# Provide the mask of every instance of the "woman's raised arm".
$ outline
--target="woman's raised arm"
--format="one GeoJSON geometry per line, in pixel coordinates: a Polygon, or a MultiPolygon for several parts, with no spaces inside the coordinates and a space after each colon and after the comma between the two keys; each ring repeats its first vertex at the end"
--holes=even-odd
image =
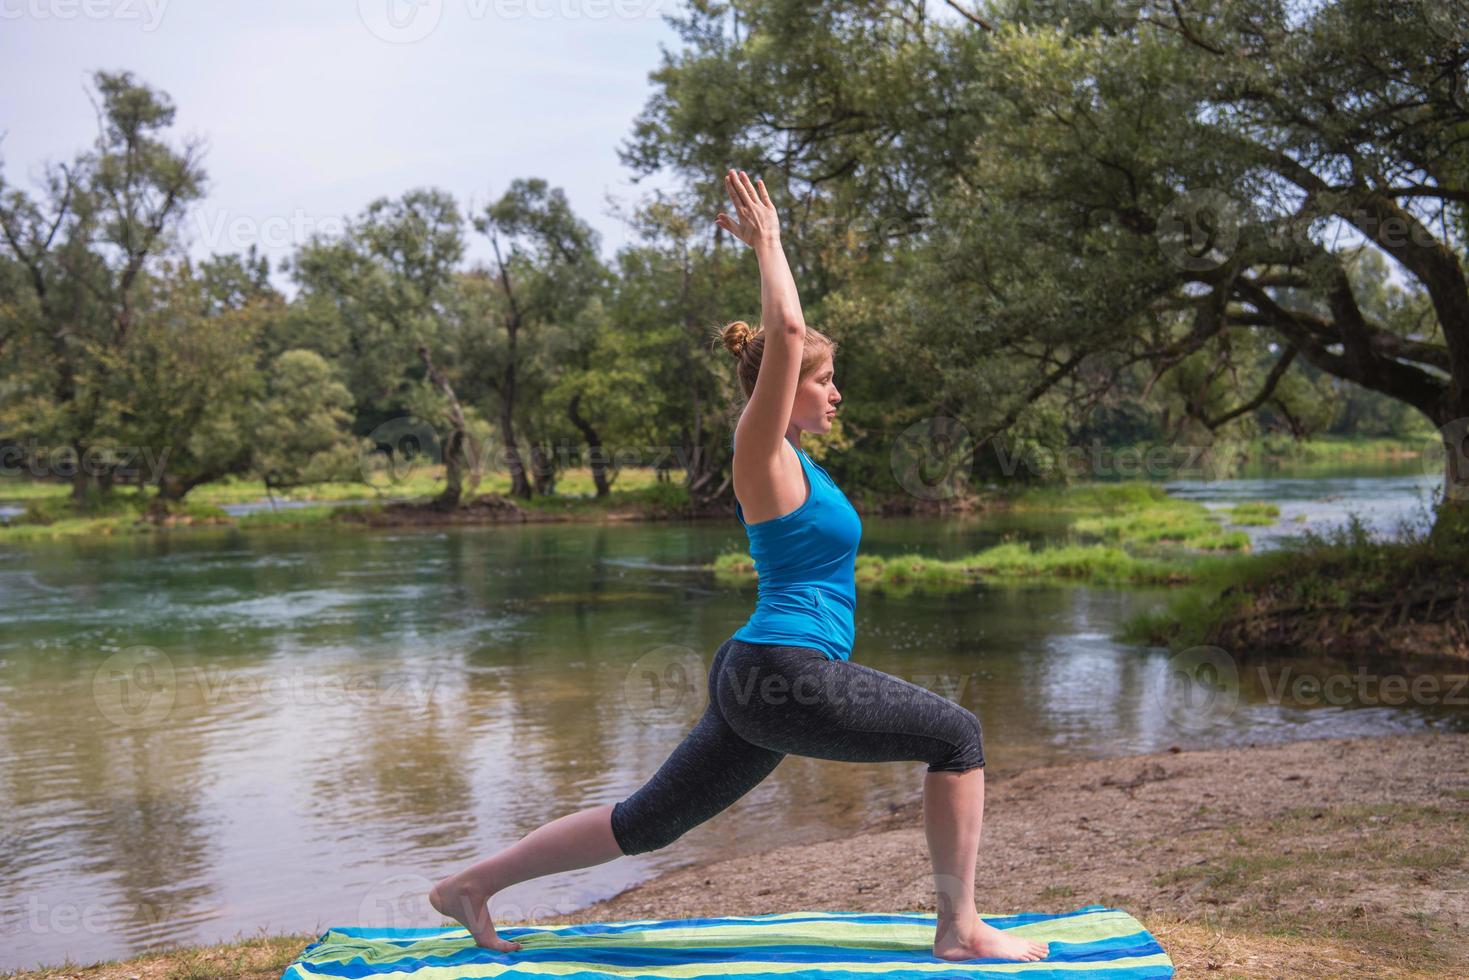
{"type": "Polygon", "coordinates": [[[726,175],[726,186],[740,220],[736,222],[723,212],[716,215],[716,223],[755,250],[761,273],[761,325],[765,336],[758,379],[735,432],[735,455],[751,475],[764,474],[773,476],[791,415],[798,381],[806,328],[796,288],[780,239],[778,217],[762,180],[752,184],[745,172],[730,170],[726,175]]]}

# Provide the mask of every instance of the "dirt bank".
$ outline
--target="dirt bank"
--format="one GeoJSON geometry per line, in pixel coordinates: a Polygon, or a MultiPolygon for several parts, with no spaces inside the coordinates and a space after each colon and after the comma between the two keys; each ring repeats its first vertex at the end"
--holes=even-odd
{"type": "MultiPolygon", "coordinates": [[[[1183,977],[1469,977],[1469,735],[1426,734],[1148,755],[1043,768],[989,781],[977,895],[980,912],[1061,911],[1096,902],[1124,908],[1144,922],[1167,947],[1183,977]]],[[[929,861],[917,802],[875,823],[865,836],[755,854],[670,873],[566,917],[571,920],[761,913],[804,909],[933,910],[929,861]]]]}
{"type": "MultiPolygon", "coordinates": [[[[1180,978],[1448,977],[1469,975],[1469,734],[1426,734],[1307,742],[1117,758],[990,775],[978,883],[980,913],[1062,911],[1097,902],[1124,908],[1148,925],[1173,957],[1180,978]]],[[[874,819],[864,833],[812,845],[782,848],[671,872],[555,921],[565,922],[806,910],[932,910],[930,869],[918,800],[874,819]]],[[[24,980],[191,980],[204,977],[273,980],[305,942],[286,940],[208,947],[96,967],[17,974],[24,980]]]]}

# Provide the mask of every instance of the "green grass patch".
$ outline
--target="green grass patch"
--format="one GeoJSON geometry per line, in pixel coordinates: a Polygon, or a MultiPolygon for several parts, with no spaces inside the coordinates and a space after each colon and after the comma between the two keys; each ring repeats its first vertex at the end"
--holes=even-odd
{"type": "MultiPolygon", "coordinates": [[[[1222,531],[1218,518],[1200,503],[1172,498],[1157,484],[1136,481],[1025,488],[1005,498],[1008,511],[1026,513],[1058,513],[1076,515],[1069,529],[1079,540],[1035,546],[1011,540],[960,558],[945,560],[916,555],[884,556],[858,555],[855,572],[858,586],[890,590],[919,588],[946,589],[968,586],[983,580],[1069,580],[1079,582],[1151,585],[1187,583],[1213,571],[1226,557],[1211,558],[1211,553],[1237,553],[1249,551],[1249,537],[1242,531],[1222,531]]],[[[739,551],[720,556],[711,566],[719,576],[751,578],[756,572],[747,553],[739,551]]]]}
{"type": "Polygon", "coordinates": [[[1248,501],[1236,504],[1229,510],[1229,522],[1238,525],[1252,525],[1267,526],[1273,524],[1279,518],[1280,508],[1272,503],[1261,501],[1248,501]]]}
{"type": "MultiPolygon", "coordinates": [[[[1147,558],[1135,556],[1118,547],[1105,545],[1061,545],[1034,549],[1028,543],[1006,542],[962,558],[947,560],[915,555],[885,556],[859,555],[854,566],[857,587],[889,591],[923,588],[943,591],[966,587],[983,580],[1063,580],[1131,584],[1173,584],[1191,581],[1199,560],[1184,554],[1170,558],[1147,558]]],[[[719,555],[710,567],[719,576],[741,581],[756,578],[755,566],[746,552],[732,551],[719,555]]]]}
{"type": "Polygon", "coordinates": [[[1349,513],[1345,524],[1330,526],[1323,532],[1307,528],[1293,546],[1196,566],[1196,577],[1186,588],[1171,596],[1164,608],[1137,614],[1123,623],[1118,637],[1122,642],[1146,643],[1180,649],[1205,643],[1218,625],[1240,613],[1263,590],[1269,590],[1271,603],[1307,615],[1345,608],[1357,597],[1398,594],[1416,582],[1457,581],[1469,576],[1469,552],[1431,543],[1427,531],[1404,524],[1394,540],[1375,541],[1356,513],[1349,513]]]}

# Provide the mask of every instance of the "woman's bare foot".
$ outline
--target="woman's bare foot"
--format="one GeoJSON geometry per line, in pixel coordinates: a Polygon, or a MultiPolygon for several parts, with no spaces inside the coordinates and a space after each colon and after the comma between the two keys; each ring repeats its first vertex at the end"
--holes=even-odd
{"type": "Polygon", "coordinates": [[[445,878],[436,884],[429,893],[429,901],[433,908],[441,914],[454,919],[469,930],[477,945],[501,952],[519,951],[522,947],[521,943],[499,938],[494,929],[487,902],[491,896],[475,890],[471,882],[466,881],[456,874],[445,878]]]}
{"type": "Polygon", "coordinates": [[[986,923],[977,916],[972,922],[962,926],[941,923],[936,937],[933,953],[934,957],[952,961],[977,958],[999,958],[1023,961],[1043,960],[1048,954],[1050,945],[1008,934],[986,923]]]}

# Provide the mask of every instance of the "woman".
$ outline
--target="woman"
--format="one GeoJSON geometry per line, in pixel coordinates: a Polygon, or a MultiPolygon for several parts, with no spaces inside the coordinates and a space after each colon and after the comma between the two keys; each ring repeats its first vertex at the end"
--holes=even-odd
{"type": "Polygon", "coordinates": [[[465,925],[479,945],[509,953],[522,947],[496,936],[486,903],[498,890],[532,878],[658,849],[727,808],[766,777],[788,753],[842,761],[925,761],[924,822],[938,896],[934,957],[952,960],[981,958],[1035,961],[1048,955],[1047,945],[1004,933],[979,919],[974,900],[974,877],[983,810],[984,764],[980,726],[973,712],[925,688],[849,660],[855,605],[854,563],[862,528],[859,516],[828,475],[797,446],[801,431],[828,432],[840,397],[833,380],[833,343],[806,326],[780,240],[777,215],[763,183],[731,170],[725,182],[739,221],[720,212],[715,223],[755,250],[761,267],[763,331],[754,335],[742,320],[724,330],[725,345],[740,358],[740,379],[748,400],[735,431],[734,483],[737,516],[746,528],[760,583],[756,611],[716,652],[708,680],[709,702],[703,716],[648,782],[623,801],[563,816],[537,829],[498,854],[439,882],[429,894],[433,908],[465,925]]]}

